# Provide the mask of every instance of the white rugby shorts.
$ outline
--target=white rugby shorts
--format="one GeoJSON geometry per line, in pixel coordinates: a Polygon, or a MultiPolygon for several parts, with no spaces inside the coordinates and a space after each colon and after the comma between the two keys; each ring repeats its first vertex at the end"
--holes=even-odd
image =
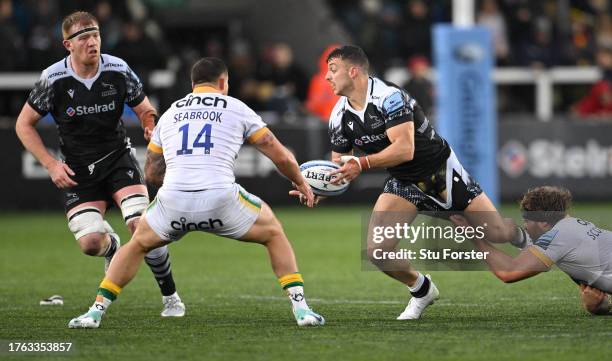
{"type": "Polygon", "coordinates": [[[262,202],[260,198],[248,192],[236,183],[228,188],[191,191],[165,190],[162,186],[154,200],[147,209],[145,216],[147,222],[153,230],[164,241],[177,241],[190,231],[203,231],[230,238],[239,239],[248,231],[255,222],[261,209],[262,202]]]}

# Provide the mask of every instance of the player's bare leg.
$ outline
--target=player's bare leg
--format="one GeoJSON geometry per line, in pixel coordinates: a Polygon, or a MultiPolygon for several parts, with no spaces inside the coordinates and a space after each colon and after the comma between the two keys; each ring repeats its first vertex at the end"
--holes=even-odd
{"type": "Polygon", "coordinates": [[[383,193],[379,197],[375,205],[368,232],[368,246],[367,253],[370,261],[386,274],[407,286],[412,296],[406,308],[397,318],[399,320],[418,319],[427,306],[431,305],[439,296],[439,291],[429,277],[414,270],[408,262],[400,260],[377,259],[374,252],[379,249],[385,252],[391,252],[395,250],[399,240],[394,238],[383,240],[380,244],[373,241],[373,226],[388,226],[395,227],[396,223],[409,224],[413,221],[417,214],[417,209],[415,205],[401,197],[387,193],[383,193]]]}
{"type": "MultiPolygon", "coordinates": [[[[162,301],[163,307],[161,313],[161,317],[181,317],[185,315],[185,306],[177,292],[171,269],[171,265],[169,253],[167,247],[159,247],[148,253],[145,257],[145,261],[153,274],[162,294],[162,301]]],[[[148,205],[149,199],[146,186],[141,184],[137,184],[124,187],[113,194],[113,199],[122,212],[127,227],[132,235],[137,228],[142,214],[148,205]]]]}
{"type": "Polygon", "coordinates": [[[73,319],[69,323],[69,328],[98,328],[100,324],[102,317],[110,305],[117,297],[125,286],[133,279],[146,255],[150,251],[165,245],[169,242],[161,240],[157,234],[151,229],[144,218],[129,242],[119,249],[113,258],[105,277],[101,283],[94,303],[87,313],[73,319]]]}
{"type": "Polygon", "coordinates": [[[394,238],[392,239],[386,239],[381,243],[374,243],[372,237],[374,226],[393,226],[398,222],[411,224],[417,214],[417,208],[410,202],[398,196],[387,193],[383,193],[379,197],[374,207],[372,216],[370,220],[368,235],[368,246],[367,253],[371,262],[387,275],[409,286],[414,284],[418,276],[418,272],[414,271],[408,262],[400,260],[378,260],[374,255],[375,250],[380,249],[383,251],[394,251],[399,240],[394,238]]]}
{"type": "Polygon", "coordinates": [[[279,280],[279,282],[291,300],[293,312],[299,326],[312,326],[323,325],[325,322],[324,318],[311,310],[307,304],[304,293],[304,282],[300,273],[298,273],[298,268],[294,253],[291,244],[286,236],[280,223],[273,213],[271,208],[263,202],[260,213],[256,221],[253,225],[241,239],[242,241],[258,243],[264,245],[268,252],[273,271],[279,280]]]}
{"type": "Polygon", "coordinates": [[[522,232],[512,219],[502,217],[485,193],[483,192],[472,200],[463,213],[472,226],[483,226],[487,241],[494,243],[501,243],[510,242],[515,245],[525,242],[526,233],[522,232]]]}

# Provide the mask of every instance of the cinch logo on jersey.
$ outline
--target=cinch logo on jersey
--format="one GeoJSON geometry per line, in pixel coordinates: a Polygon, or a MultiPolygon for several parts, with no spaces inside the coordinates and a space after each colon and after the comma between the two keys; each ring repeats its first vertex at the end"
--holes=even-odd
{"type": "Polygon", "coordinates": [[[355,144],[359,146],[366,144],[372,143],[383,139],[387,138],[386,132],[381,134],[377,135],[365,135],[359,138],[354,140],[355,144]]]}
{"type": "Polygon", "coordinates": [[[215,223],[219,227],[223,227],[223,222],[219,219],[215,219],[209,218],[209,221],[204,221],[197,223],[193,222],[185,223],[187,222],[186,218],[182,217],[181,216],[180,221],[171,221],[170,226],[175,230],[180,231],[203,230],[210,230],[215,229],[215,223]]]}
{"type": "Polygon", "coordinates": [[[103,105],[96,104],[92,106],[77,106],[76,109],[69,106],[66,110],[66,114],[71,117],[75,115],[82,115],[95,114],[102,113],[110,111],[115,111],[116,107],[114,99],[113,101],[107,104],[101,104],[103,105]]]}
{"type": "Polygon", "coordinates": [[[190,94],[187,99],[183,99],[178,101],[175,106],[179,108],[187,106],[190,106],[194,104],[218,107],[218,104],[222,104],[222,108],[227,108],[227,102],[225,99],[218,97],[205,96],[205,97],[190,94]]]}

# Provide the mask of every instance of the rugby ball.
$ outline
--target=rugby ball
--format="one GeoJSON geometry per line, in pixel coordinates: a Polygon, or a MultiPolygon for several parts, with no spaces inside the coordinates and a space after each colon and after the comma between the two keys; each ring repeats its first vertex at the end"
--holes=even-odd
{"type": "Polygon", "coordinates": [[[349,188],[349,182],[335,185],[331,183],[334,178],[329,173],[340,168],[340,166],[333,162],[325,160],[311,160],[300,165],[300,170],[306,181],[311,187],[315,195],[324,196],[335,196],[343,193],[349,188]]]}

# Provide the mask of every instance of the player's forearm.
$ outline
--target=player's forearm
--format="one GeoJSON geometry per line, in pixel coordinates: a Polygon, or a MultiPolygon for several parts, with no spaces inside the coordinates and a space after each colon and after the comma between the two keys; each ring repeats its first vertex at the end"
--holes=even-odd
{"type": "Polygon", "coordinates": [[[281,156],[272,160],[279,171],[279,172],[293,182],[297,184],[301,184],[305,181],[299,169],[299,166],[294,156],[289,150],[285,149],[284,154],[281,156]]]}
{"type": "Polygon", "coordinates": [[[32,126],[28,124],[24,124],[18,121],[15,128],[18,137],[26,149],[47,169],[57,159],[49,153],[36,129],[32,126]]]}
{"type": "Polygon", "coordinates": [[[509,283],[521,280],[516,277],[514,259],[510,256],[504,253],[484,240],[474,240],[474,244],[479,251],[488,252],[487,256],[485,260],[489,268],[495,275],[497,277],[504,282],[509,283]]]}
{"type": "Polygon", "coordinates": [[[154,107],[150,103],[148,97],[145,97],[143,101],[139,104],[133,108],[133,109],[140,121],[142,128],[145,129],[147,128],[152,129],[154,128],[157,117],[157,112],[154,107]]]}
{"type": "Polygon", "coordinates": [[[164,179],[166,168],[165,160],[162,154],[156,154],[150,151],[147,151],[147,156],[145,161],[144,172],[145,180],[146,184],[155,187],[161,187],[164,179]]]}
{"type": "Polygon", "coordinates": [[[155,123],[158,116],[157,117],[157,112],[152,108],[141,112],[141,113],[136,114],[140,121],[142,129],[152,129],[155,127],[155,123]]]}
{"type": "Polygon", "coordinates": [[[412,146],[406,142],[396,141],[378,153],[367,156],[369,162],[370,168],[386,168],[395,166],[413,159],[414,151],[412,146]]]}
{"type": "Polygon", "coordinates": [[[145,172],[145,183],[150,186],[155,187],[162,187],[165,174],[166,173],[158,174],[154,174],[145,172]]]}

